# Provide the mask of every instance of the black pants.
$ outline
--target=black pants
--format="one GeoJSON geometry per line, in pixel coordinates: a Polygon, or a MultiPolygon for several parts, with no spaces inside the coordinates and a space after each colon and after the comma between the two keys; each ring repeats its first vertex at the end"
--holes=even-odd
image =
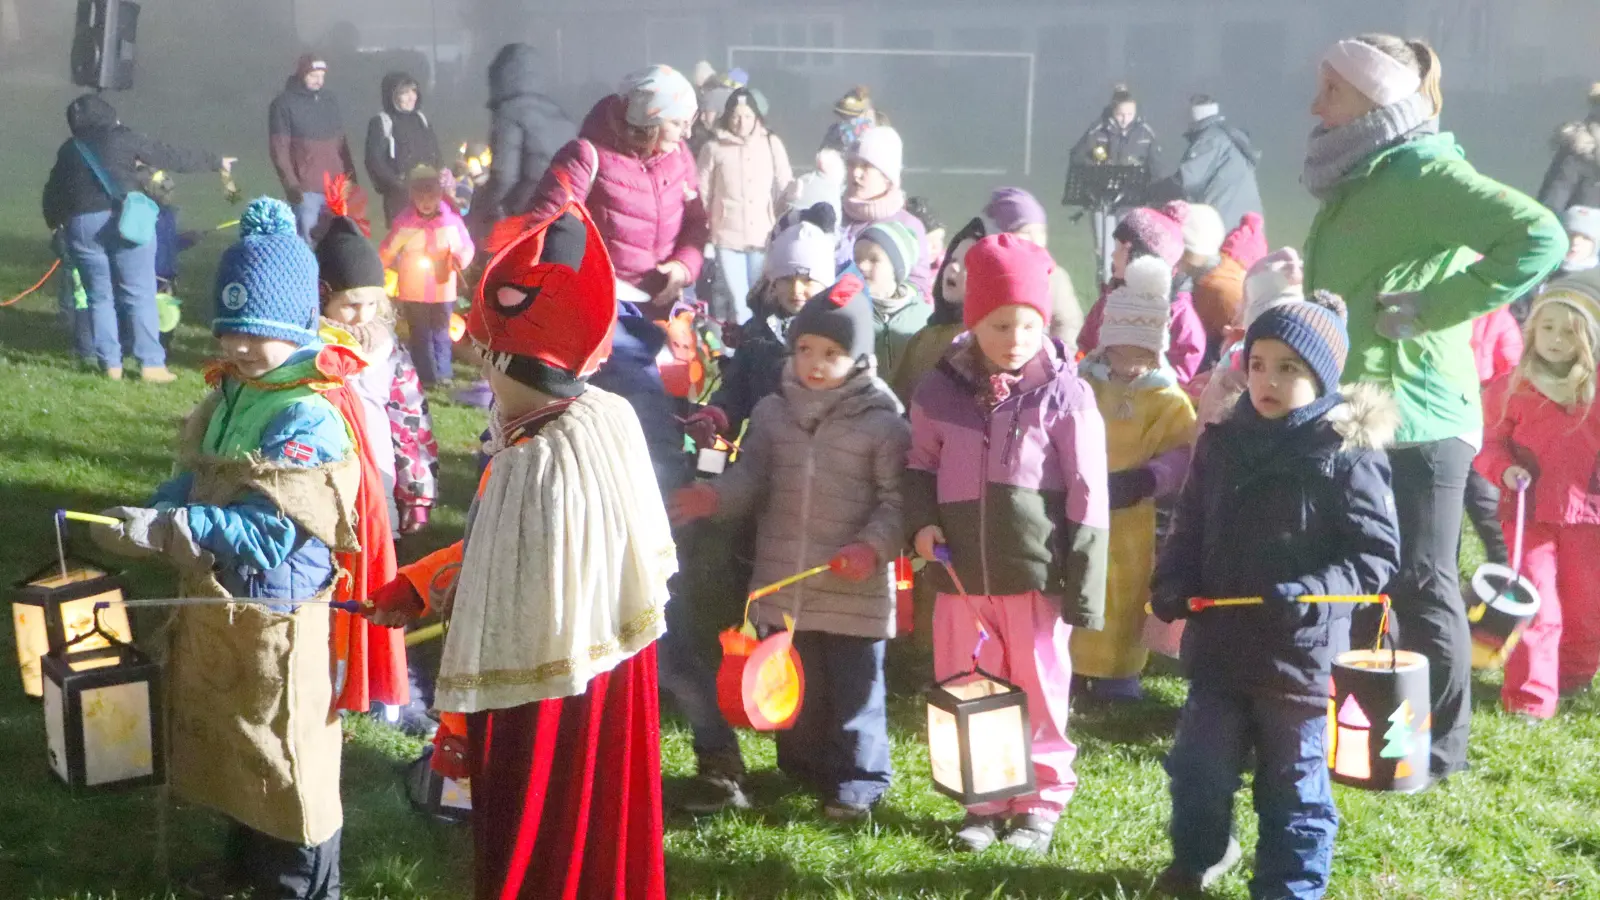
{"type": "Polygon", "coordinates": [[[1465,513],[1484,546],[1487,561],[1504,565],[1509,564],[1509,552],[1498,514],[1501,494],[1497,487],[1473,468],[1469,473],[1465,490],[1465,513]]]}
{"type": "Polygon", "coordinates": [[[225,857],[230,881],[247,888],[249,900],[341,900],[340,867],[341,831],[336,831],[329,839],[318,845],[306,846],[272,837],[233,821],[226,838],[225,857]]]}
{"type": "Polygon", "coordinates": [[[1468,474],[1475,454],[1472,446],[1455,438],[1389,451],[1402,548],[1400,570],[1387,589],[1392,599],[1397,640],[1402,648],[1422,654],[1428,659],[1432,708],[1432,770],[1435,777],[1444,777],[1466,769],[1471,710],[1471,636],[1464,602],[1460,593],[1457,557],[1468,474]]]}

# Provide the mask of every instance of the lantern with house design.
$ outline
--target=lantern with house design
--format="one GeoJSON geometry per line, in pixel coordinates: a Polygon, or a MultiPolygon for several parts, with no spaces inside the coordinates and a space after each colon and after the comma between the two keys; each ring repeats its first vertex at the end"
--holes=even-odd
{"type": "Polygon", "coordinates": [[[81,651],[109,646],[109,641],[95,632],[95,612],[96,604],[106,604],[100,615],[101,631],[124,644],[132,643],[132,633],[123,600],[122,586],[115,574],[63,556],[62,560],[41,568],[17,585],[13,603],[13,625],[24,693],[37,697],[42,695],[41,660],[49,651],[62,648],[69,642],[82,639],[74,648],[81,651]]]}
{"type": "Polygon", "coordinates": [[[44,655],[42,665],[42,690],[48,758],[52,770],[73,790],[105,789],[160,784],[164,777],[159,664],[106,630],[101,617],[108,607],[101,606],[91,612],[91,631],[44,655]]]}
{"type": "Polygon", "coordinates": [[[1420,654],[1406,651],[1358,650],[1342,653],[1335,659],[1329,703],[1327,758],[1335,782],[1370,791],[1416,792],[1427,787],[1430,781],[1431,719],[1428,660],[1420,654]]]}
{"type": "Polygon", "coordinates": [[[1019,688],[976,668],[940,682],[928,691],[928,742],[933,781],[936,789],[965,805],[1001,800],[1032,793],[1036,785],[1031,756],[1032,732],[1028,715],[1026,694],[1019,688]]]}

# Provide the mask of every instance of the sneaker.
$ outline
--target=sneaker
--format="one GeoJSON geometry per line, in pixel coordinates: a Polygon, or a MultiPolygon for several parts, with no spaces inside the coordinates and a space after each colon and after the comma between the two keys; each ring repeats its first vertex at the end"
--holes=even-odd
{"type": "Polygon", "coordinates": [[[1027,813],[1013,819],[1004,841],[1005,846],[1038,855],[1048,854],[1056,826],[1055,822],[1037,814],[1027,813]]]}
{"type": "Polygon", "coordinates": [[[703,773],[693,778],[678,806],[686,812],[696,815],[714,814],[729,809],[742,810],[749,809],[751,804],[738,779],[723,774],[703,773]]]}
{"type": "Polygon", "coordinates": [[[1083,677],[1074,675],[1073,679],[1072,692],[1087,702],[1111,704],[1137,702],[1143,699],[1142,685],[1139,676],[1127,678],[1105,678],[1083,677]]]}
{"type": "Polygon", "coordinates": [[[824,817],[831,821],[838,822],[859,822],[868,818],[872,808],[871,804],[859,803],[836,799],[823,802],[822,813],[824,817]]]}
{"type": "Polygon", "coordinates": [[[1173,897],[1187,897],[1199,895],[1213,886],[1242,859],[1242,848],[1236,839],[1230,836],[1223,858],[1201,873],[1194,873],[1181,867],[1175,862],[1169,865],[1156,880],[1155,891],[1173,897]]]}
{"type": "Polygon", "coordinates": [[[158,384],[165,384],[175,382],[178,377],[167,368],[163,367],[145,367],[141,369],[141,380],[147,383],[158,384]]]}
{"type": "Polygon", "coordinates": [[[119,381],[123,379],[123,370],[120,366],[113,368],[108,368],[104,370],[104,374],[107,379],[115,381],[119,381]]]}
{"type": "Polygon", "coordinates": [[[998,830],[1003,821],[1001,816],[984,816],[968,813],[959,830],[953,836],[957,849],[965,852],[980,853],[988,849],[999,839],[998,830]]]}

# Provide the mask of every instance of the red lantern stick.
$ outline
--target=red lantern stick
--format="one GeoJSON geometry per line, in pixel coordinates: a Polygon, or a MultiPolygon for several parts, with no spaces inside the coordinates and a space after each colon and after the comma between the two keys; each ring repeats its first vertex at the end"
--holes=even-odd
{"type": "MultiPolygon", "coordinates": [[[[1297,598],[1297,602],[1308,604],[1320,604],[1347,603],[1351,604],[1388,603],[1387,595],[1304,595],[1297,598]]],[[[1198,612],[1215,607],[1228,607],[1264,605],[1266,599],[1259,597],[1220,598],[1215,599],[1195,597],[1188,601],[1190,612],[1198,612]]]]}

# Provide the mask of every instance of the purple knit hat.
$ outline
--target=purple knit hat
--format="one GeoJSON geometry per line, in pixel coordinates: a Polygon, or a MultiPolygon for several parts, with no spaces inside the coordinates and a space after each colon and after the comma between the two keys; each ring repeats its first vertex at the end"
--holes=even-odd
{"type": "Polygon", "coordinates": [[[1047,216],[1044,207],[1033,195],[1024,189],[1013,187],[1003,187],[994,191],[983,211],[983,215],[994,224],[999,233],[1013,233],[1028,225],[1047,225],[1047,216]]]}
{"type": "Polygon", "coordinates": [[[1173,201],[1160,209],[1138,208],[1128,213],[1117,227],[1116,238],[1122,240],[1129,238],[1135,239],[1174,268],[1179,264],[1185,252],[1183,226],[1189,215],[1189,205],[1182,201],[1173,201]]]}

